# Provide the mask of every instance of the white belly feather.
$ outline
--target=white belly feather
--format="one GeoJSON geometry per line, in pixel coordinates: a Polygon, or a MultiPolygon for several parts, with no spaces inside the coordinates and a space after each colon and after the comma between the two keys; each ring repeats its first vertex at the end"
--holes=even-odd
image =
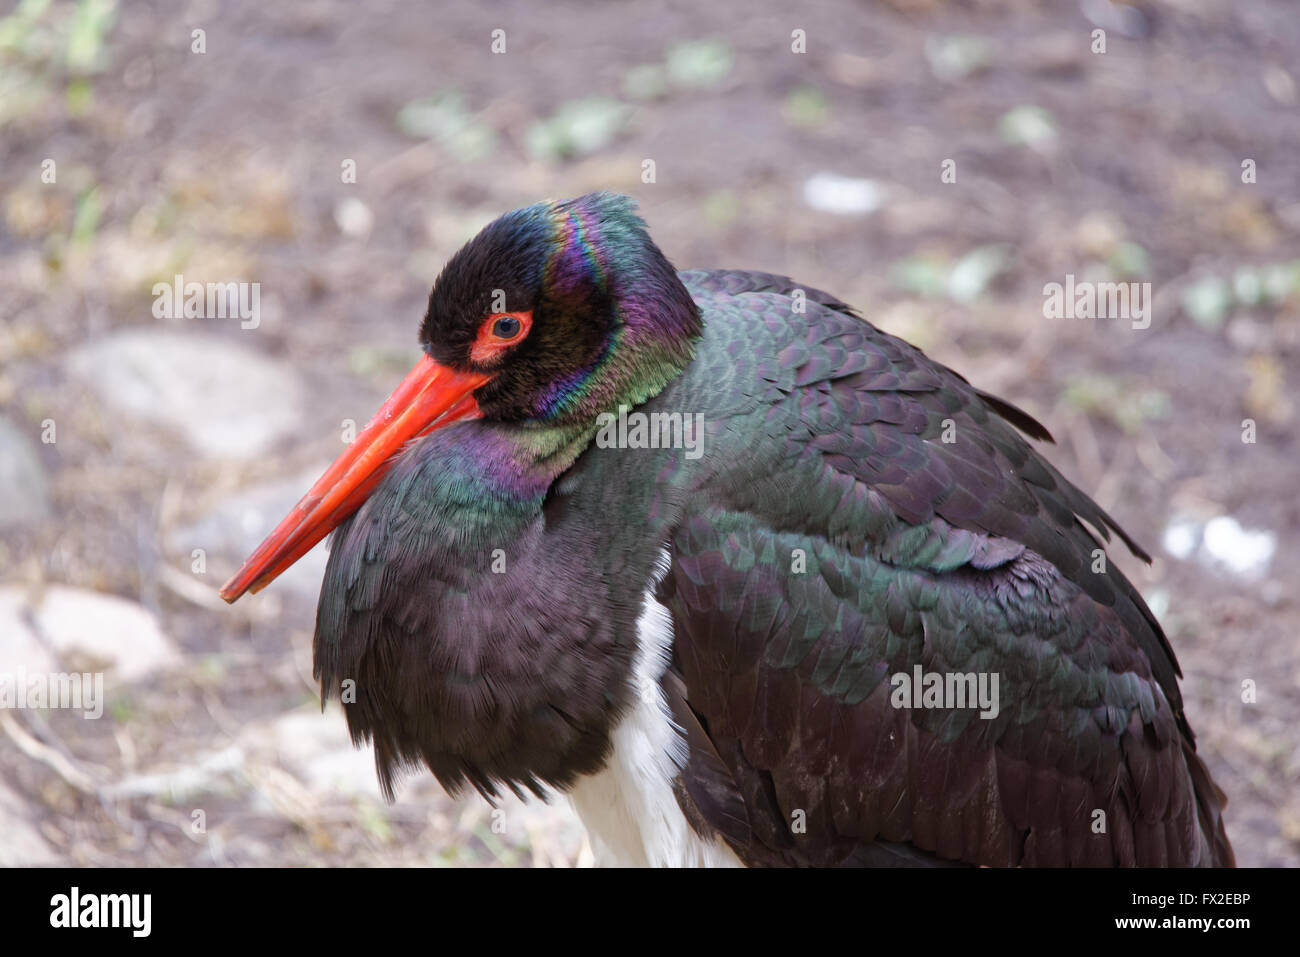
{"type": "MultiPolygon", "coordinates": [[[[646,592],[643,608],[637,624],[639,644],[633,679],[634,695],[630,709],[612,734],[613,751],[603,771],[583,778],[568,794],[590,837],[598,866],[653,867],[739,867],[742,863],[720,837],[708,841],[696,834],[677,803],[672,784],[687,745],[674,725],[659,682],[671,654],[672,624],[668,610],[654,598],[654,581],[646,592]]],[[[667,569],[667,555],[661,556],[660,569],[667,569]]]]}

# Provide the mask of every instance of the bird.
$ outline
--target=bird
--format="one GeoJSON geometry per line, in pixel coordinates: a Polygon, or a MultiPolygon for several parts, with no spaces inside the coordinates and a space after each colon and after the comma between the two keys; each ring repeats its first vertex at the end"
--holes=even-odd
{"type": "Polygon", "coordinates": [[[596,863],[612,866],[880,867],[1233,866],[1221,790],[1210,777],[1184,712],[1175,653],[1150,607],[1104,551],[1114,537],[1146,562],[1144,550],[1030,444],[1052,438],[1037,420],[875,326],[837,297],[768,272],[676,269],[654,242],[634,200],[609,191],[508,211],[451,256],[434,282],[418,334],[423,356],[371,421],[220,591],[227,602],[264,587],[332,531],[312,651],[323,700],[340,699],[354,744],[372,744],[379,783],[390,801],[403,774],[428,770],[450,794],[567,796],[586,827],[596,863]]]}

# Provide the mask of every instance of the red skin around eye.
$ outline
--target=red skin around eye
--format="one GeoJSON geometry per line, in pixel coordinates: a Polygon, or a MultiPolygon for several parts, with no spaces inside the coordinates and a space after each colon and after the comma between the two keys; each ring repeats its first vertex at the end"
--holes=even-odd
{"type": "Polygon", "coordinates": [[[515,312],[497,313],[489,315],[482,325],[470,352],[470,360],[477,364],[489,363],[503,352],[527,337],[531,329],[532,311],[515,312]],[[496,321],[504,317],[513,317],[520,322],[520,331],[510,339],[502,339],[494,334],[493,329],[496,321]]]}

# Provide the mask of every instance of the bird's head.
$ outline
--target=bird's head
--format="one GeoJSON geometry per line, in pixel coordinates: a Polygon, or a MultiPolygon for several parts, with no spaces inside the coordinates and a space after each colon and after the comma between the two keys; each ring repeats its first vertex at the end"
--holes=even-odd
{"type": "Polygon", "coordinates": [[[698,310],[668,261],[650,238],[629,197],[598,192],[564,202],[544,202],[506,214],[486,227],[448,261],[433,288],[419,338],[426,352],[439,365],[488,378],[474,395],[484,417],[545,423],[583,423],[620,401],[636,404],[656,393],[688,363],[700,326],[698,310]]]}
{"type": "Polygon", "coordinates": [[[687,366],[702,328],[698,308],[661,251],[652,242],[629,197],[599,192],[563,202],[542,202],[497,218],[451,258],[434,284],[419,336],[425,355],[355,440],[220,591],[227,602],[266,586],[361,505],[409,441],[467,418],[496,420],[540,429],[593,430],[599,414],[623,404],[636,405],[654,396],[687,366]]]}

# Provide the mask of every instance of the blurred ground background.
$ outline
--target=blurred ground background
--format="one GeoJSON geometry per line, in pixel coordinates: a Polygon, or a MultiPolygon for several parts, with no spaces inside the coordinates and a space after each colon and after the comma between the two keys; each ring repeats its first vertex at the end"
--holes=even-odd
{"type": "Polygon", "coordinates": [[[748,267],[791,275],[858,305],[869,318],[1034,414],[1058,436],[1048,456],[1157,556],[1150,568],[1114,551],[1161,616],[1182,661],[1188,714],[1216,778],[1229,794],[1228,827],[1241,864],[1295,864],[1300,856],[1300,603],[1300,436],[1300,15],[1287,0],[1139,2],[823,2],[804,9],[746,3],[361,4],[54,0],[0,6],[0,671],[104,670],[108,705],[98,721],[64,710],[0,709],[0,864],[580,864],[590,859],[568,808],[448,799],[426,776],[410,780],[392,807],[379,800],[369,752],[352,750],[337,707],[321,715],[310,673],[310,638],[323,549],[261,596],[228,609],[214,591],[341,448],[343,420],[365,421],[416,358],[415,331],[431,281],[446,258],[492,216],[534,201],[608,187],[636,195],[656,239],[679,267],[748,267]],[[1079,278],[1151,281],[1156,296],[1150,329],[1117,320],[1044,319],[1043,285],[1079,278]],[[261,320],[154,318],[154,282],[259,282],[261,320]],[[791,52],[793,30],[806,31],[806,53],[791,52]]]}

